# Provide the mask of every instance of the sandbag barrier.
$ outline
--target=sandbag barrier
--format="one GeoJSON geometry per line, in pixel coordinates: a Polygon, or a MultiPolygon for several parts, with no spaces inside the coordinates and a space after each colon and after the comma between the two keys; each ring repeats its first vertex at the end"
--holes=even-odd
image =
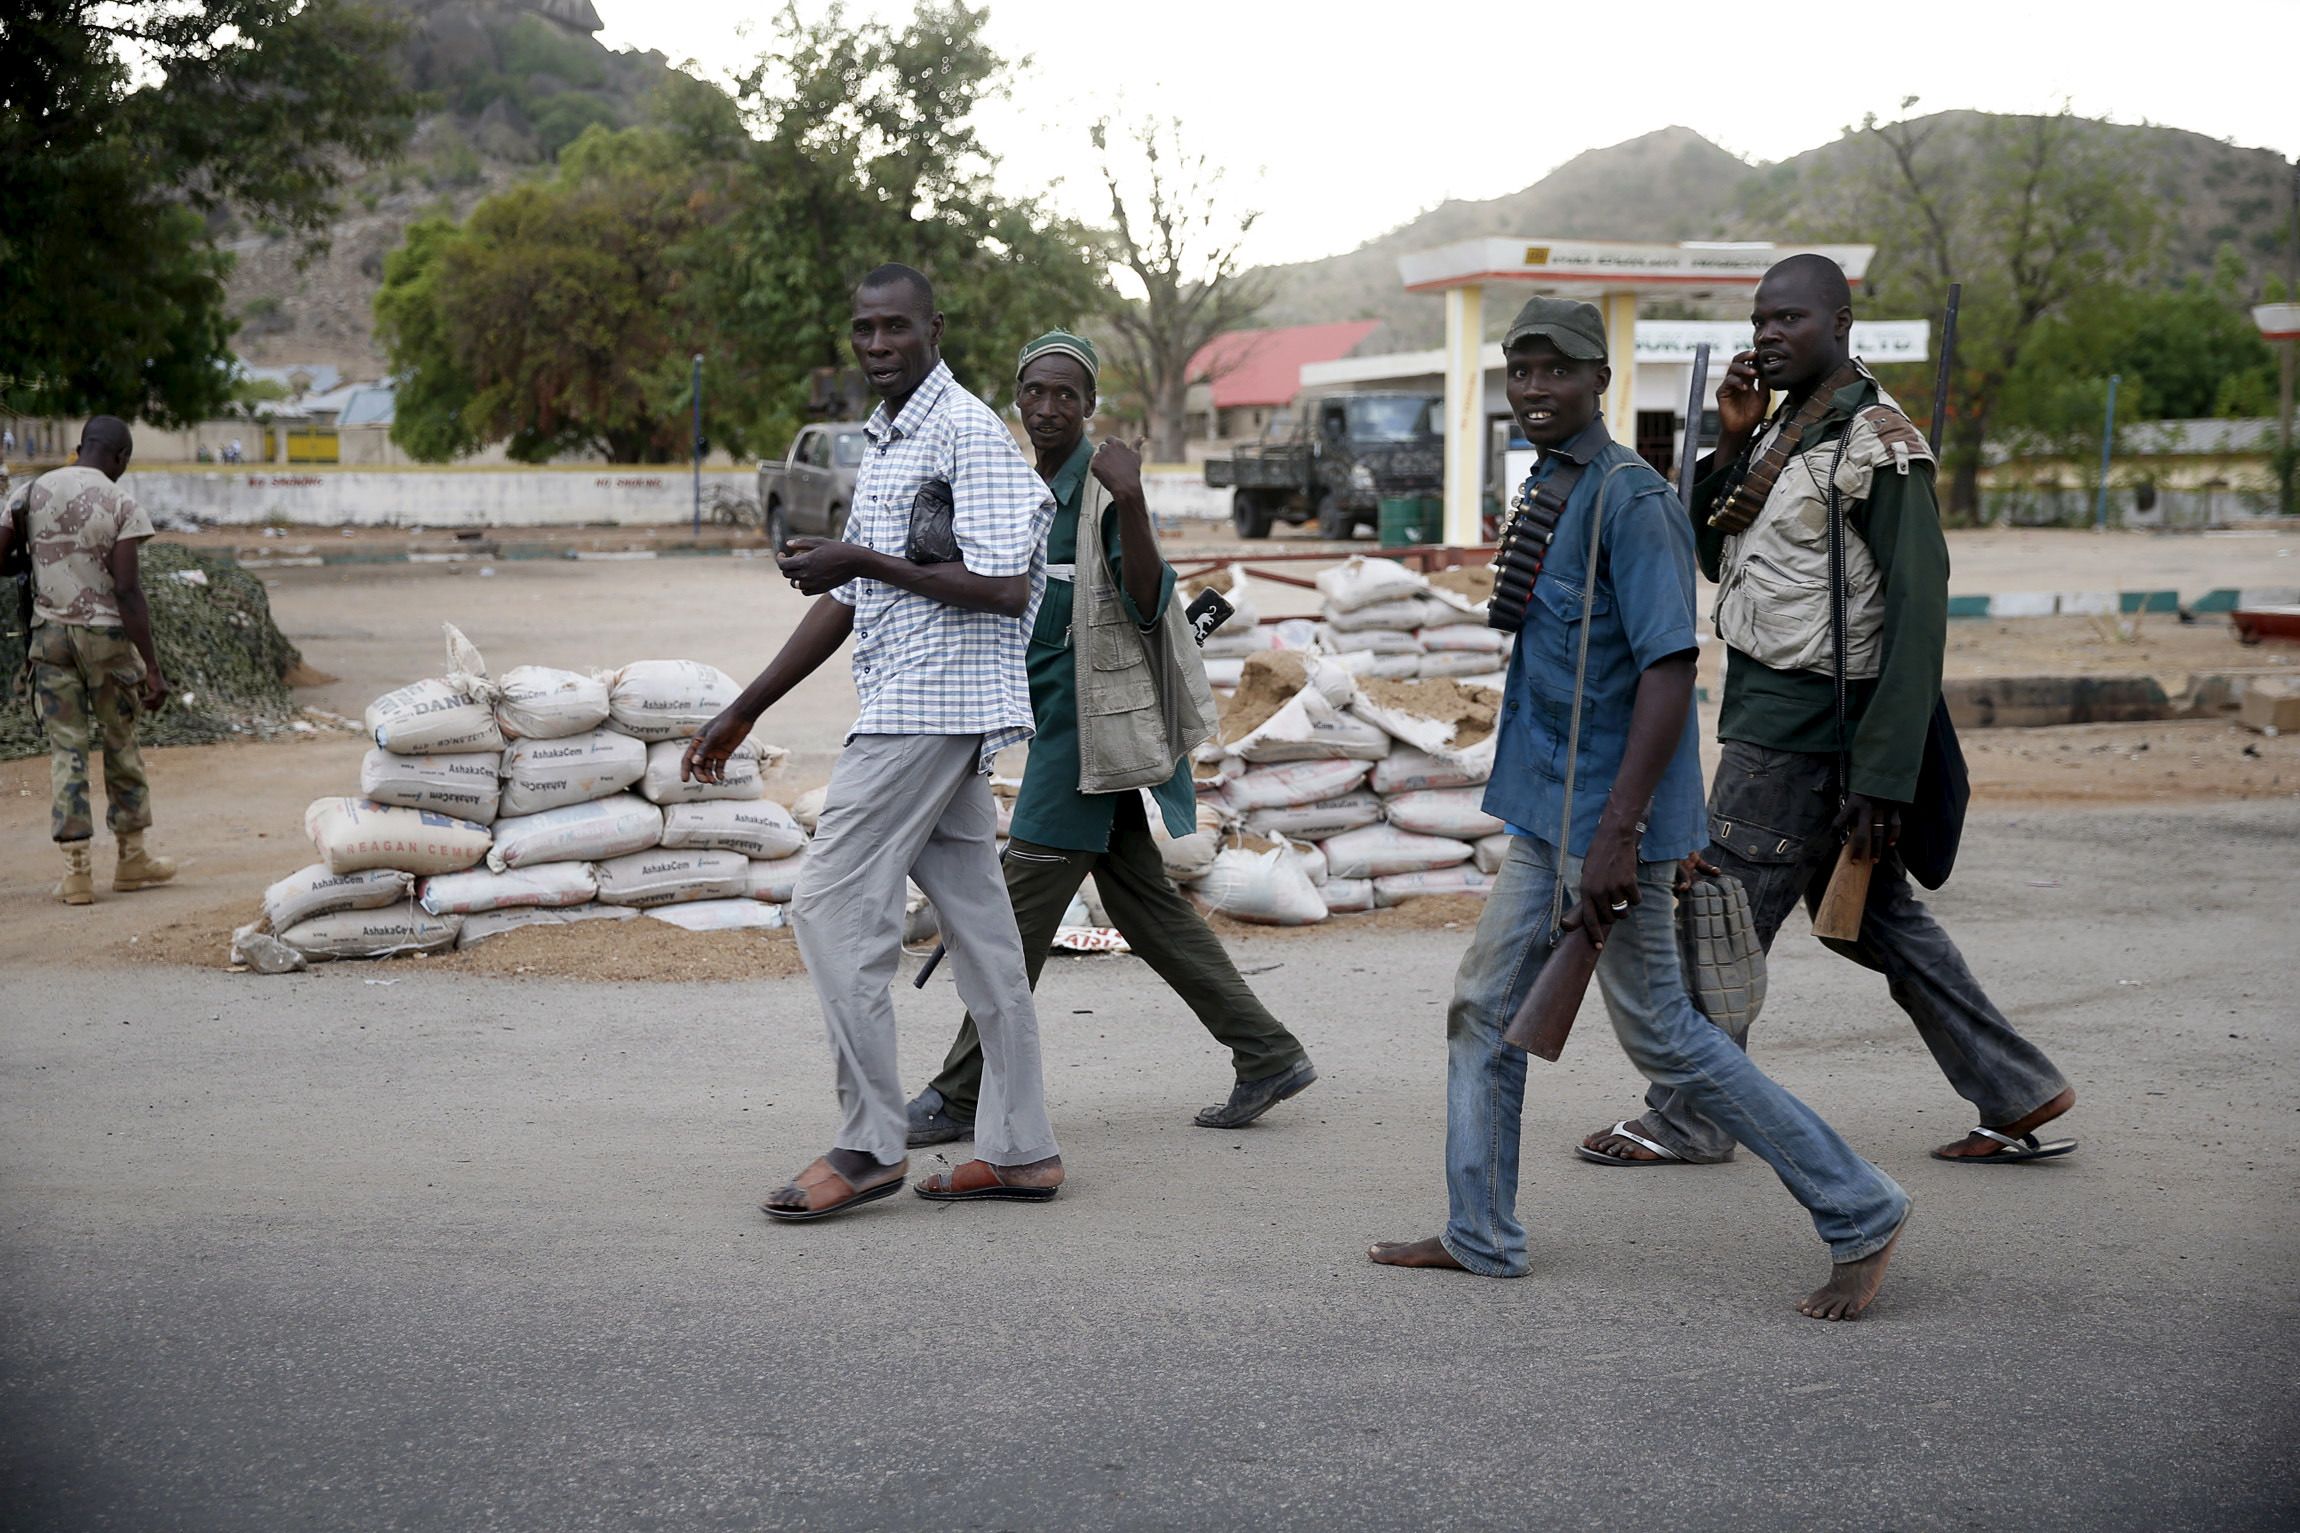
{"type": "Polygon", "coordinates": [[[319,857],[266,889],[262,917],[233,934],[232,960],[268,973],[319,962],[461,949],[522,926],[655,918],[693,931],[782,928],[812,829],[766,796],[766,783],[787,753],[752,739],[737,749],[720,784],[681,782],[678,771],[687,742],[739,695],[738,683],[717,668],[689,660],[646,660],[596,673],[522,665],[493,680],[477,648],[448,624],[446,669],[374,700],[363,721],[374,744],[362,764],[358,796],[321,798],[306,810],[305,829],[319,857]]]}

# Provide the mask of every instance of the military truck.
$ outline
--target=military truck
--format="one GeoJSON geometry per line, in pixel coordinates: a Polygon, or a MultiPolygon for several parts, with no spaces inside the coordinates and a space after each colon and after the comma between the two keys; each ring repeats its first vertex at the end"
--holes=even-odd
{"type": "Polygon", "coordinates": [[[835,538],[842,535],[857,473],[868,444],[862,421],[802,426],[783,461],[762,461],[757,468],[758,498],[770,547],[780,549],[791,534],[800,533],[835,538]]]}
{"type": "Polygon", "coordinates": [[[1293,421],[1282,416],[1271,436],[1204,464],[1205,483],[1214,488],[1231,488],[1233,529],[1244,539],[1265,539],[1276,522],[1299,525],[1314,519],[1322,537],[1347,540],[1359,525],[1377,528],[1381,498],[1439,494],[1443,483],[1442,396],[1410,393],[1354,393],[1310,398],[1293,421]]]}

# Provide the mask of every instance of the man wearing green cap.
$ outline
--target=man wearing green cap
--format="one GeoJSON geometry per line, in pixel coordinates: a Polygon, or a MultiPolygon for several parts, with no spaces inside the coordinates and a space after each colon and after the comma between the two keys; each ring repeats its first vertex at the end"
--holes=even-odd
{"type": "Polygon", "coordinates": [[[1649,1079],[1675,1089],[1771,1166],[1809,1214],[1832,1259],[1830,1279],[1798,1304],[1803,1315],[1832,1321],[1856,1319],[1875,1298],[1911,1205],[1907,1194],[1755,1064],[1693,1005],[1682,979],[1672,906],[1679,861],[1707,842],[1693,697],[1696,651],[1694,534],[1666,481],[1610,434],[1597,409],[1611,375],[1599,313],[1587,303],[1537,297],[1521,311],[1504,340],[1506,391],[1514,416],[1541,456],[1520,493],[1520,513],[1553,528],[1533,584],[1510,592],[1508,617],[1519,619],[1483,807],[1513,831],[1447,1008],[1447,1222],[1438,1236],[1375,1245],[1368,1254],[1380,1265],[1517,1277],[1530,1271],[1529,1239],[1516,1211],[1527,1056],[1503,1035],[1567,930],[1583,930],[1599,951],[1597,974],[1612,1027],[1631,1060],[1649,1079]]]}
{"type": "MultiPolygon", "coordinates": [[[[1186,622],[1173,606],[1174,573],[1159,554],[1142,489],[1138,450],[1116,439],[1092,443],[1085,426],[1095,407],[1099,357],[1089,339],[1057,330],[1028,343],[1019,358],[1017,408],[1057,507],[1046,545],[1047,588],[1030,638],[1026,663],[1035,730],[1013,819],[1004,872],[1034,986],[1066,909],[1089,873],[1116,928],[1232,1054],[1237,1078],[1228,1100],[1195,1116],[1200,1127],[1239,1128],[1310,1085],[1317,1076],[1302,1045],[1255,997],[1204,920],[1168,878],[1138,790],[1147,788],[1172,836],[1197,829],[1188,751],[1204,737],[1214,709],[1186,622]]],[[[909,1143],[915,1148],[971,1134],[983,1063],[973,1019],[967,1018],[938,1076],[909,1105],[909,1143]]]]}

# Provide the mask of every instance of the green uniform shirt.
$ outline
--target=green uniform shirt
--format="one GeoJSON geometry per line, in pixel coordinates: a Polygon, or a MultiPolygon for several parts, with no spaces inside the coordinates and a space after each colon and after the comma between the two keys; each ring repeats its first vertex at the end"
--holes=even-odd
{"type": "MultiPolygon", "coordinates": [[[[1931,465],[1913,465],[1909,473],[1877,472],[1866,500],[1845,505],[1846,522],[1862,537],[1879,570],[1884,592],[1879,676],[1851,681],[1847,688],[1851,751],[1850,789],[1867,797],[1903,804],[1914,798],[1926,738],[1940,690],[1945,642],[1949,561],[1937,507],[1931,465]]],[[[1838,749],[1833,680],[1827,671],[1778,671],[1729,649],[1718,737],[1789,751],[1834,755],[1838,749]]],[[[1713,459],[1695,487],[1693,505],[1700,562],[1707,578],[1718,580],[1726,534],[1705,524],[1727,475],[1713,459]]],[[[1876,401],[1876,385],[1864,378],[1838,391],[1811,438],[1816,444],[1835,440],[1858,410],[1876,401]]]]}
{"type": "MultiPolygon", "coordinates": [[[[1081,794],[1077,686],[1072,641],[1073,583],[1048,579],[1027,650],[1026,670],[1035,729],[1011,828],[1012,836],[1040,846],[1073,851],[1106,852],[1120,794],[1081,794]]],[[[1057,505],[1044,556],[1049,564],[1075,563],[1081,505],[1094,443],[1085,438],[1048,485],[1057,505]]],[[[1144,615],[1125,592],[1123,558],[1117,514],[1105,514],[1102,526],[1107,557],[1128,615],[1142,628],[1162,619],[1176,583],[1172,566],[1163,565],[1156,609],[1144,615]]],[[[1169,833],[1178,836],[1196,831],[1194,787],[1187,757],[1166,782],[1152,791],[1169,833]]]]}

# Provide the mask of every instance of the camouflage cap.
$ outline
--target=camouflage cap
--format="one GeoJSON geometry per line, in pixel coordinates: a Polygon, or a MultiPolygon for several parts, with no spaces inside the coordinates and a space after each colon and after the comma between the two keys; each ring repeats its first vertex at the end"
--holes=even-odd
{"type": "Polygon", "coordinates": [[[1548,297],[1536,297],[1528,300],[1513,320],[1502,342],[1505,351],[1528,339],[1539,337],[1549,340],[1563,355],[1578,360],[1603,362],[1608,359],[1605,331],[1599,309],[1586,302],[1548,297]]]}

